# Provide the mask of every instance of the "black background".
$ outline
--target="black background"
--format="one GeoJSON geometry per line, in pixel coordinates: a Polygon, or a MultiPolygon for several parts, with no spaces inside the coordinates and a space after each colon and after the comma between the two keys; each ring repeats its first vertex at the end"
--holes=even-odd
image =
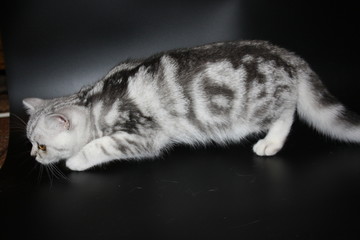
{"type": "Polygon", "coordinates": [[[257,137],[250,138],[244,142],[223,147],[218,146],[196,147],[177,146],[155,161],[131,162],[117,162],[85,172],[69,172],[60,164],[65,178],[49,177],[29,155],[30,148],[23,131],[18,131],[20,120],[13,116],[26,117],[20,102],[25,97],[57,97],[78,91],[81,86],[95,82],[116,64],[128,58],[145,57],[160,51],[181,47],[188,47],[216,41],[247,39],[260,39],[267,40],[296,52],[308,61],[334,95],[355,112],[360,112],[358,63],[359,49],[359,10],[354,1],[269,1],[265,0],[239,1],[127,1],[105,0],[100,1],[78,0],[49,1],[43,0],[32,1],[8,0],[2,10],[2,27],[11,111],[13,115],[9,151],[5,166],[0,171],[0,239],[15,239],[20,236],[35,239],[112,239],[146,237],[156,239],[182,239],[192,237],[252,239],[319,239],[325,237],[359,239],[360,161],[360,149],[358,145],[340,143],[321,136],[297,120],[285,146],[277,156],[263,158],[253,155],[251,148],[257,137]]]}

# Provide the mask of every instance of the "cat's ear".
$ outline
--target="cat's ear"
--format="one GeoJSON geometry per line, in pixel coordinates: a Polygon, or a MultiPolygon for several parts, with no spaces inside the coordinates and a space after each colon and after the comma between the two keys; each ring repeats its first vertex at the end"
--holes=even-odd
{"type": "Polygon", "coordinates": [[[55,130],[59,131],[68,130],[70,129],[70,122],[68,118],[65,115],[61,114],[52,114],[46,117],[46,126],[51,130],[55,130]]]}
{"type": "Polygon", "coordinates": [[[38,98],[26,98],[24,99],[23,100],[23,104],[28,114],[31,115],[35,112],[38,107],[42,105],[45,101],[45,100],[38,98]]]}

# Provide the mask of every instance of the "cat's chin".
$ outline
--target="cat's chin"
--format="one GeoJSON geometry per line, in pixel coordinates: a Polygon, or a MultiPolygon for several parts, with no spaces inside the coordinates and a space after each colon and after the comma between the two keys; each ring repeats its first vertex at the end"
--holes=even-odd
{"type": "Polygon", "coordinates": [[[57,163],[58,162],[62,160],[60,159],[45,159],[47,160],[43,159],[40,159],[36,158],[36,161],[41,164],[44,165],[49,165],[57,163]]]}

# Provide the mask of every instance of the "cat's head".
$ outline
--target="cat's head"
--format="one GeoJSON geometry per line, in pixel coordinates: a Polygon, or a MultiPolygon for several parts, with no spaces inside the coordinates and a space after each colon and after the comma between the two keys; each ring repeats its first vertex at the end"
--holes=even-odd
{"type": "Polygon", "coordinates": [[[86,115],[86,111],[81,107],[69,104],[64,104],[62,99],[58,99],[47,100],[36,98],[28,98],[23,100],[23,103],[30,117],[28,122],[26,132],[28,138],[32,144],[31,156],[35,157],[37,161],[43,164],[48,164],[56,162],[60,160],[69,158],[75,154],[85,145],[88,138],[87,134],[88,119],[86,115]]]}

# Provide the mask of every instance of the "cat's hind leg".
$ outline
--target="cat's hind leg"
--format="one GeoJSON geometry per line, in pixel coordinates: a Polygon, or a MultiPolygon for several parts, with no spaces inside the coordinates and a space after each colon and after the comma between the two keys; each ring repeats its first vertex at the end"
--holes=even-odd
{"type": "Polygon", "coordinates": [[[257,155],[262,156],[272,156],[276,154],[282,148],[289,133],[293,122],[294,116],[294,111],[290,111],[284,114],[277,120],[271,125],[267,134],[264,138],[260,140],[254,145],[253,150],[257,155]]]}

